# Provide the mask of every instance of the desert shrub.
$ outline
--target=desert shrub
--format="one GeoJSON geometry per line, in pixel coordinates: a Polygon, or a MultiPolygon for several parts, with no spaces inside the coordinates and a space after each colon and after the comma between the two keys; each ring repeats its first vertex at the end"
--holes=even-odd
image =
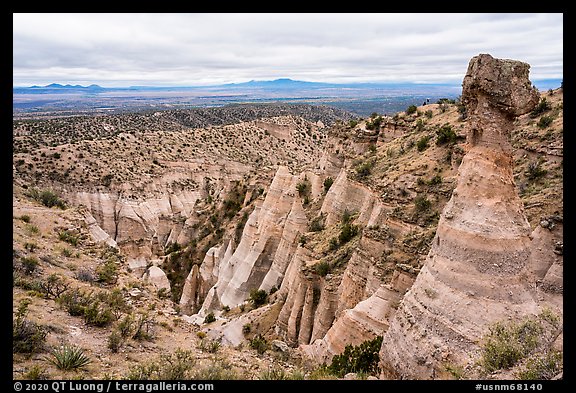
{"type": "Polygon", "coordinates": [[[212,353],[216,353],[220,347],[221,343],[217,340],[206,339],[202,339],[197,347],[201,350],[205,352],[212,353]]]}
{"type": "Polygon", "coordinates": [[[415,127],[416,131],[422,131],[424,128],[424,123],[423,119],[418,119],[415,127]]]}
{"type": "Polygon", "coordinates": [[[124,343],[124,340],[120,333],[116,331],[114,331],[108,336],[107,345],[108,347],[113,353],[117,353],[120,349],[124,343]]]}
{"type": "Polygon", "coordinates": [[[324,216],[325,215],[321,214],[320,215],[313,218],[309,225],[309,231],[316,232],[318,232],[324,230],[324,216]]]}
{"type": "Polygon", "coordinates": [[[40,233],[40,230],[38,226],[36,225],[31,224],[27,224],[26,226],[26,230],[32,235],[35,235],[40,233]]]}
{"type": "Polygon", "coordinates": [[[31,354],[40,352],[44,349],[46,337],[48,333],[46,328],[38,324],[28,320],[26,317],[28,313],[29,300],[26,299],[20,302],[16,315],[16,319],[13,322],[13,339],[12,341],[13,353],[22,353],[31,354]]]}
{"type": "Polygon", "coordinates": [[[366,129],[371,130],[376,130],[380,128],[382,120],[382,117],[377,115],[376,117],[372,117],[366,121],[366,129]]]}
{"type": "Polygon", "coordinates": [[[545,115],[541,117],[537,124],[538,127],[542,129],[549,127],[552,123],[553,121],[553,117],[545,115]]]}
{"type": "Polygon", "coordinates": [[[260,290],[254,289],[252,291],[251,289],[249,296],[249,300],[253,305],[256,309],[257,308],[267,303],[268,299],[268,295],[266,291],[261,289],[260,290]]]}
{"type": "Polygon", "coordinates": [[[132,332],[134,325],[134,319],[132,315],[130,314],[126,314],[118,323],[116,328],[118,332],[122,338],[126,338],[130,336],[132,332]]]}
{"type": "Polygon", "coordinates": [[[48,190],[43,190],[41,191],[35,188],[30,188],[26,194],[28,196],[36,200],[41,203],[45,206],[50,208],[56,206],[62,209],[66,209],[66,204],[57,194],[52,191],[48,190]]]}
{"type": "Polygon", "coordinates": [[[377,374],[379,371],[379,352],[381,347],[383,336],[379,336],[371,340],[368,340],[357,346],[347,345],[343,353],[333,357],[332,361],[328,368],[332,373],[342,378],[346,374],[352,372],[356,373],[363,372],[370,374],[377,374]]]}
{"type": "Polygon", "coordinates": [[[324,261],[322,261],[317,264],[314,267],[315,272],[322,277],[326,276],[331,270],[331,266],[328,262],[324,261]]]}
{"type": "Polygon", "coordinates": [[[111,310],[109,306],[103,303],[95,301],[91,301],[84,309],[83,316],[86,323],[93,326],[100,327],[104,327],[109,325],[114,319],[114,315],[111,310]]]}
{"type": "Polygon", "coordinates": [[[86,293],[81,290],[77,288],[75,288],[68,291],[62,295],[58,299],[58,303],[72,316],[83,316],[85,308],[89,305],[92,300],[91,294],[86,293]]]}
{"type": "Polygon", "coordinates": [[[60,298],[69,288],[68,283],[59,275],[55,273],[51,273],[45,280],[41,280],[38,284],[38,288],[41,293],[47,298],[56,299],[60,298]]]}
{"type": "Polygon", "coordinates": [[[436,131],[437,137],[436,144],[438,145],[449,144],[453,144],[456,140],[457,136],[455,132],[450,124],[447,123],[442,126],[436,131]]]}
{"type": "Polygon", "coordinates": [[[250,346],[251,348],[256,350],[259,355],[264,354],[269,347],[269,346],[265,338],[260,334],[258,334],[251,340],[250,341],[250,346]]]}
{"type": "Polygon", "coordinates": [[[348,222],[345,222],[342,227],[340,233],[338,237],[339,244],[342,245],[346,243],[352,239],[352,238],[358,234],[359,230],[358,226],[352,224],[348,222]]]}
{"type": "Polygon", "coordinates": [[[150,341],[154,339],[155,334],[154,330],[155,326],[155,321],[153,317],[147,312],[139,312],[135,319],[134,326],[134,333],[132,338],[138,340],[146,340],[150,341]]]}
{"type": "Polygon", "coordinates": [[[158,359],[134,366],[129,370],[128,374],[124,376],[124,379],[133,380],[184,380],[192,378],[192,371],[195,364],[195,360],[192,351],[187,350],[177,349],[174,353],[161,355],[158,359]]]}
{"type": "Polygon", "coordinates": [[[211,323],[215,321],[216,321],[216,317],[215,317],[214,313],[210,312],[211,313],[207,314],[204,320],[204,323],[211,323]]]}
{"type": "Polygon", "coordinates": [[[526,171],[525,172],[526,175],[529,180],[535,180],[546,175],[547,174],[547,170],[543,169],[540,161],[534,161],[529,163],[526,171]]]}
{"type": "Polygon", "coordinates": [[[33,365],[22,375],[24,380],[49,380],[50,376],[48,372],[42,367],[38,365],[33,365]]]}
{"type": "Polygon", "coordinates": [[[309,184],[307,181],[301,181],[297,183],[296,188],[300,197],[302,197],[308,193],[310,185],[309,184]]]}
{"type": "Polygon", "coordinates": [[[210,363],[206,365],[195,367],[192,374],[192,379],[197,380],[235,380],[239,378],[237,374],[232,367],[232,365],[226,362],[221,359],[216,358],[212,358],[210,363]]]}
{"type": "Polygon", "coordinates": [[[95,280],[95,276],[92,270],[87,268],[80,268],[75,274],[76,279],[77,279],[84,282],[94,282],[95,280]]]}
{"type": "Polygon", "coordinates": [[[277,365],[274,364],[270,366],[265,370],[260,373],[259,380],[287,380],[288,378],[288,374],[287,374],[285,369],[277,365]]]}
{"type": "Polygon", "coordinates": [[[417,149],[419,152],[423,151],[427,148],[429,147],[429,141],[430,137],[428,136],[424,136],[418,140],[416,144],[417,145],[417,149]]]}
{"type": "Polygon", "coordinates": [[[165,247],[164,254],[166,255],[170,254],[174,252],[180,251],[182,247],[178,242],[171,242],[165,247]]]}
{"type": "Polygon", "coordinates": [[[425,116],[429,119],[431,119],[433,116],[433,112],[432,110],[429,110],[425,111],[425,116]]]}
{"type": "Polygon", "coordinates": [[[247,323],[243,325],[242,329],[242,333],[245,335],[250,333],[251,331],[251,324],[247,323]]]}
{"type": "Polygon", "coordinates": [[[355,170],[358,178],[362,179],[370,175],[373,167],[374,167],[374,161],[372,160],[367,160],[355,166],[355,170]]]}
{"type": "Polygon", "coordinates": [[[97,282],[108,284],[112,284],[116,283],[118,275],[118,268],[116,264],[113,260],[109,259],[99,265],[96,269],[97,282]]]}
{"type": "Polygon", "coordinates": [[[410,115],[416,113],[417,109],[418,108],[414,105],[410,105],[406,110],[407,111],[405,111],[407,115],[410,115]]]}
{"type": "Polygon", "coordinates": [[[419,196],[415,197],[414,202],[415,208],[417,212],[425,212],[429,210],[431,208],[432,204],[430,200],[424,195],[417,195],[419,196]]]}
{"type": "Polygon", "coordinates": [[[551,350],[527,360],[526,364],[522,370],[518,373],[518,377],[523,380],[550,380],[563,370],[562,357],[562,352],[551,350]]]}
{"type": "Polygon", "coordinates": [[[442,179],[441,175],[437,174],[431,178],[428,182],[428,185],[437,185],[442,183],[442,179]]]}
{"type": "Polygon", "coordinates": [[[67,230],[62,230],[64,231],[60,231],[58,235],[60,240],[64,241],[74,246],[78,246],[79,239],[78,235],[71,231],[67,230]]]}
{"type": "Polygon", "coordinates": [[[90,358],[85,354],[83,349],[72,345],[64,345],[52,350],[51,355],[47,360],[59,369],[67,371],[83,368],[91,362],[90,358]]]}
{"type": "Polygon", "coordinates": [[[532,118],[535,118],[544,113],[552,109],[550,104],[545,97],[540,100],[540,101],[537,106],[533,109],[529,116],[532,118]]]}
{"type": "Polygon", "coordinates": [[[65,257],[71,257],[73,254],[72,250],[66,247],[65,247],[61,250],[61,254],[65,257]]]}
{"type": "Polygon", "coordinates": [[[507,323],[499,322],[490,327],[486,341],[482,347],[482,351],[480,363],[485,371],[489,373],[501,369],[506,369],[513,366],[522,359],[528,356],[538,345],[539,338],[543,331],[542,326],[536,321],[532,319],[528,319],[519,323],[507,323]]]}
{"type": "Polygon", "coordinates": [[[25,257],[21,259],[21,264],[24,274],[29,275],[33,274],[36,270],[38,268],[39,262],[37,258],[33,257],[25,257]]]}
{"type": "Polygon", "coordinates": [[[349,122],[348,127],[351,128],[355,128],[358,123],[358,121],[354,119],[351,119],[349,122]]]}
{"type": "Polygon", "coordinates": [[[19,219],[26,223],[30,223],[31,219],[32,218],[28,215],[24,214],[19,217],[19,219]]]}
{"type": "Polygon", "coordinates": [[[332,185],[334,181],[335,180],[331,177],[327,177],[323,182],[323,186],[326,194],[332,185]]]}

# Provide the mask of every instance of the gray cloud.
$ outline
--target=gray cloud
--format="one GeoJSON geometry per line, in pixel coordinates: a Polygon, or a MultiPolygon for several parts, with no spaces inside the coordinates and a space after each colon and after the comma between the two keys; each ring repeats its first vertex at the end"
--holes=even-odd
{"type": "Polygon", "coordinates": [[[563,14],[327,14],[260,14],[13,14],[13,85],[43,84],[52,82],[71,83],[97,83],[104,86],[149,85],[190,85],[233,82],[284,77],[307,80],[335,82],[356,81],[404,81],[460,83],[470,58],[480,53],[525,61],[531,64],[531,79],[562,78],[563,58],[563,14]]]}

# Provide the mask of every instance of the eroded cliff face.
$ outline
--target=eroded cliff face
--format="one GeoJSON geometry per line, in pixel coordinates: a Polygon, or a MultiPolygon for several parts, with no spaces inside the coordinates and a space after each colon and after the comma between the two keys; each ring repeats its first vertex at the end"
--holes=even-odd
{"type": "MultiPolygon", "coordinates": [[[[539,312],[539,305],[535,282],[528,274],[532,250],[531,231],[515,186],[509,133],[515,117],[528,112],[537,104],[539,97],[528,79],[529,65],[516,61],[495,59],[488,55],[478,55],[471,60],[463,84],[462,99],[469,114],[468,148],[458,172],[457,185],[439,220],[437,231],[425,263],[415,282],[404,298],[385,335],[380,353],[383,378],[420,379],[432,379],[440,376],[446,364],[469,365],[474,359],[481,339],[490,325],[498,321],[518,318],[539,312]]],[[[541,277],[547,269],[544,265],[539,272],[541,277]]]]}

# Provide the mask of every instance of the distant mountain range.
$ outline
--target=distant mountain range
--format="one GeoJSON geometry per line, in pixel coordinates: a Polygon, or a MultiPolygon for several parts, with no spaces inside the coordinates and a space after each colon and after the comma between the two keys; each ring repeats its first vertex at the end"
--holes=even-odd
{"type": "MultiPolygon", "coordinates": [[[[442,98],[456,99],[461,93],[461,84],[430,84],[405,82],[387,83],[328,83],[303,81],[286,78],[281,79],[242,82],[208,86],[184,86],[176,87],[160,86],[102,87],[96,84],[88,86],[54,83],[43,86],[13,87],[13,116],[20,118],[40,116],[69,115],[151,110],[175,109],[197,107],[215,107],[233,104],[274,102],[279,103],[298,103],[320,105],[327,105],[345,110],[360,116],[368,116],[373,113],[393,114],[406,109],[409,105],[420,105],[424,102],[435,102],[442,98]]],[[[561,79],[534,82],[538,89],[543,90],[560,87],[561,79]]]]}
{"type": "MultiPolygon", "coordinates": [[[[119,87],[104,88],[96,84],[92,84],[88,86],[53,83],[44,86],[16,87],[12,88],[14,93],[30,93],[34,90],[39,93],[50,93],[56,91],[83,91],[92,92],[96,91],[143,90],[180,90],[197,89],[220,90],[235,89],[233,90],[246,89],[271,90],[306,90],[329,89],[347,88],[366,89],[412,89],[455,88],[459,88],[461,84],[449,83],[424,83],[402,82],[385,82],[335,83],[315,82],[296,80],[285,78],[281,78],[273,80],[261,80],[263,81],[252,80],[247,82],[233,83],[205,86],[141,86],[119,87]]],[[[546,80],[537,80],[533,83],[541,90],[560,87],[562,79],[548,79],[546,80]]]]}

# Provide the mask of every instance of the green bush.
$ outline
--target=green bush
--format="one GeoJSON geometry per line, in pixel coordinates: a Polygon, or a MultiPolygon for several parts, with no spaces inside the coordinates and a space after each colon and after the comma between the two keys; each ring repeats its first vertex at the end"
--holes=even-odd
{"type": "Polygon", "coordinates": [[[537,124],[538,127],[542,129],[549,127],[552,123],[553,121],[553,117],[545,115],[541,117],[537,124]]]}
{"type": "Polygon", "coordinates": [[[358,177],[359,178],[364,178],[370,175],[372,169],[374,165],[374,161],[372,160],[368,160],[364,162],[357,165],[356,164],[355,170],[358,177]]]}
{"type": "Polygon", "coordinates": [[[306,181],[301,181],[297,183],[296,188],[300,197],[304,196],[305,195],[309,192],[309,183],[306,181]]]}
{"type": "Polygon", "coordinates": [[[120,333],[116,331],[114,331],[109,335],[108,340],[108,347],[113,353],[117,353],[124,343],[124,340],[120,333]]]}
{"type": "Polygon", "coordinates": [[[540,100],[540,101],[538,105],[533,109],[529,116],[532,118],[535,118],[551,109],[551,105],[550,104],[545,97],[540,100]]]}
{"type": "Polygon", "coordinates": [[[429,210],[431,208],[432,204],[430,200],[427,197],[423,195],[418,195],[414,200],[415,208],[417,212],[425,212],[429,210]]]}
{"type": "Polygon", "coordinates": [[[69,345],[64,345],[55,349],[51,353],[51,357],[47,359],[50,363],[54,364],[57,368],[65,371],[78,369],[83,368],[88,365],[91,361],[89,357],[84,353],[83,349],[75,346],[69,345]]]}
{"type": "Polygon", "coordinates": [[[405,111],[407,115],[410,115],[416,113],[417,110],[417,106],[413,105],[411,105],[405,110],[407,111],[405,111]]]}
{"type": "Polygon", "coordinates": [[[118,268],[116,264],[113,260],[109,259],[108,260],[100,264],[96,269],[97,282],[108,284],[112,284],[116,283],[118,275],[118,268]]]}
{"type": "Polygon", "coordinates": [[[437,185],[442,183],[442,179],[441,175],[437,174],[435,176],[431,178],[428,182],[428,185],[437,185]]]}
{"type": "Polygon", "coordinates": [[[429,147],[429,143],[430,137],[428,136],[423,136],[423,137],[419,139],[416,145],[417,145],[417,150],[420,152],[424,151],[425,149],[429,147]]]}
{"type": "Polygon", "coordinates": [[[315,272],[322,277],[326,276],[331,270],[331,266],[328,262],[324,261],[322,261],[317,264],[314,267],[315,272]]]}
{"type": "Polygon", "coordinates": [[[38,259],[34,257],[25,257],[21,259],[21,263],[24,274],[29,275],[30,275],[35,272],[38,267],[39,263],[38,259]]]}
{"type": "Polygon", "coordinates": [[[214,313],[210,312],[211,313],[207,314],[204,320],[204,323],[211,323],[215,321],[216,321],[216,317],[215,317],[214,313]]]}
{"type": "Polygon", "coordinates": [[[195,365],[195,359],[192,351],[188,350],[177,349],[174,353],[161,355],[158,359],[133,366],[128,373],[123,379],[132,380],[186,380],[192,378],[192,371],[195,365]]]}
{"type": "Polygon", "coordinates": [[[69,288],[68,283],[59,275],[55,273],[51,273],[46,279],[39,282],[38,287],[39,291],[47,298],[52,299],[59,299],[69,288]]]}
{"type": "Polygon", "coordinates": [[[13,353],[22,353],[31,354],[40,352],[44,349],[46,337],[48,333],[47,329],[44,327],[27,319],[26,318],[28,311],[29,300],[26,299],[20,302],[13,325],[13,339],[12,341],[13,353]]]}
{"type": "Polygon", "coordinates": [[[379,353],[383,338],[381,335],[371,340],[368,340],[357,346],[347,345],[343,353],[333,357],[331,364],[328,366],[328,370],[335,375],[342,377],[348,373],[360,373],[377,374],[379,371],[379,353]]]}
{"type": "Polygon", "coordinates": [[[212,353],[216,353],[220,347],[221,344],[219,340],[203,339],[199,342],[198,348],[205,352],[212,353]]]}
{"type": "Polygon", "coordinates": [[[96,302],[92,301],[84,308],[83,316],[86,323],[93,326],[99,327],[103,327],[107,326],[114,320],[114,316],[109,306],[100,302],[96,302]]]}
{"type": "Polygon", "coordinates": [[[23,379],[28,380],[47,380],[51,379],[49,373],[42,367],[38,365],[32,365],[23,375],[23,379]]]}
{"type": "Polygon", "coordinates": [[[335,180],[331,177],[328,177],[324,180],[323,185],[325,193],[327,193],[330,188],[332,185],[334,181],[335,180]]]}
{"type": "Polygon", "coordinates": [[[533,358],[528,359],[524,368],[518,373],[518,377],[523,380],[550,380],[563,370],[562,353],[554,350],[550,350],[533,358]]]}
{"type": "Polygon", "coordinates": [[[197,380],[234,380],[238,379],[238,375],[233,369],[232,365],[218,358],[212,358],[210,364],[197,367],[194,368],[192,375],[192,379],[197,380]]]}
{"type": "Polygon", "coordinates": [[[80,316],[84,315],[85,308],[91,303],[92,299],[91,293],[90,295],[77,288],[75,288],[65,293],[58,298],[58,303],[72,316],[80,316]]]}
{"type": "Polygon", "coordinates": [[[342,227],[338,238],[339,244],[342,245],[346,243],[352,239],[352,238],[358,234],[359,230],[358,226],[351,224],[347,221],[342,227]]]}
{"type": "Polygon", "coordinates": [[[267,303],[268,299],[268,295],[266,291],[261,289],[260,290],[254,289],[252,291],[251,289],[249,296],[249,300],[253,305],[256,309],[257,308],[267,303]]]}
{"type": "Polygon", "coordinates": [[[242,329],[242,333],[245,335],[250,333],[251,331],[251,325],[248,323],[247,323],[243,325],[242,329]]]}
{"type": "Polygon", "coordinates": [[[42,190],[42,191],[32,188],[25,194],[28,196],[40,202],[45,206],[50,208],[56,206],[62,209],[66,209],[66,204],[57,194],[52,191],[48,190],[42,190]]]}
{"type": "Polygon", "coordinates": [[[448,124],[445,124],[436,131],[437,137],[436,144],[438,145],[449,144],[453,144],[456,140],[457,136],[451,125],[447,123],[448,124]]]}
{"type": "Polygon", "coordinates": [[[78,235],[72,232],[72,231],[65,230],[60,232],[59,233],[59,239],[68,243],[74,246],[78,246],[79,239],[78,235]]]}
{"type": "Polygon", "coordinates": [[[512,367],[522,359],[528,356],[538,345],[539,337],[543,332],[542,326],[536,321],[531,318],[519,323],[507,323],[499,322],[490,327],[486,341],[482,347],[482,350],[480,363],[483,367],[485,371],[490,373],[500,369],[506,369],[512,367]]]}
{"type": "Polygon", "coordinates": [[[155,334],[154,333],[155,321],[153,317],[147,312],[141,312],[136,316],[134,324],[134,333],[132,338],[138,340],[146,340],[150,341],[154,339],[155,334]]]}
{"type": "Polygon", "coordinates": [[[262,355],[263,354],[264,354],[269,347],[269,346],[265,338],[260,334],[258,334],[251,340],[250,341],[250,346],[251,348],[256,350],[258,354],[262,355]]]}
{"type": "Polygon", "coordinates": [[[317,232],[321,231],[325,229],[324,222],[324,216],[325,215],[321,214],[320,215],[313,218],[309,225],[308,229],[313,232],[317,232]]]}
{"type": "Polygon", "coordinates": [[[536,180],[546,175],[547,174],[547,170],[543,169],[541,166],[541,162],[539,161],[534,161],[529,163],[527,169],[525,173],[528,179],[531,180],[536,180]]]}

